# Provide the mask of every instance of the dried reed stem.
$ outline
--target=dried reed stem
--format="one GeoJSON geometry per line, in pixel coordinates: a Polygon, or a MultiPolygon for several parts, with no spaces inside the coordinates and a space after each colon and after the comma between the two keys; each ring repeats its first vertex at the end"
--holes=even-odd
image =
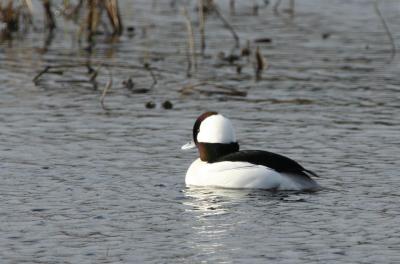
{"type": "Polygon", "coordinates": [[[192,24],[186,8],[184,6],[182,12],[185,18],[187,31],[188,35],[188,41],[189,53],[188,57],[189,57],[188,63],[188,67],[187,72],[188,76],[190,76],[191,67],[193,66],[196,72],[197,68],[196,57],[195,50],[195,46],[194,35],[192,27],[192,24]]]}
{"type": "Polygon", "coordinates": [[[25,0],[23,3],[26,7],[31,17],[33,16],[33,8],[32,1],[30,0],[25,0]]]}
{"type": "Polygon", "coordinates": [[[56,28],[56,24],[54,18],[51,8],[51,0],[43,0],[43,6],[45,11],[46,19],[46,24],[47,28],[51,31],[55,29],[56,28]]]}
{"type": "Polygon", "coordinates": [[[32,81],[33,81],[34,84],[37,85],[39,78],[50,70],[51,66],[47,66],[35,76],[32,81]]]}
{"type": "Polygon", "coordinates": [[[123,27],[118,6],[118,0],[104,0],[104,4],[110,21],[113,27],[114,32],[112,33],[116,34],[121,35],[123,31],[123,27]]]}
{"type": "Polygon", "coordinates": [[[290,5],[289,10],[289,14],[292,16],[294,16],[295,2],[295,0],[290,0],[290,2],[289,7],[290,5]]]}
{"type": "Polygon", "coordinates": [[[395,57],[397,52],[395,42],[391,32],[385,20],[380,11],[379,6],[378,0],[375,0],[374,3],[374,8],[376,13],[380,19],[388,37],[390,41],[391,45],[391,57],[389,61],[389,63],[391,63],[395,57]]]}
{"type": "Polygon", "coordinates": [[[255,54],[256,65],[255,66],[255,71],[256,81],[261,80],[263,71],[269,67],[265,58],[262,54],[258,46],[257,46],[255,54]]]}
{"type": "Polygon", "coordinates": [[[103,109],[107,111],[111,110],[107,108],[106,107],[104,103],[104,100],[107,93],[112,86],[113,82],[113,78],[112,73],[109,69],[108,66],[107,68],[109,75],[109,79],[104,89],[100,98],[100,103],[103,109]]]}
{"type": "Polygon", "coordinates": [[[231,25],[224,17],[220,11],[217,5],[214,2],[213,8],[218,17],[221,19],[224,25],[232,34],[234,38],[235,42],[235,47],[238,48],[240,47],[240,41],[238,36],[234,29],[231,25]]]}
{"type": "Polygon", "coordinates": [[[153,82],[150,88],[151,90],[157,83],[157,79],[154,73],[152,68],[151,67],[149,63],[144,63],[144,69],[148,70],[153,80],[153,82]]]}
{"type": "Polygon", "coordinates": [[[281,3],[281,0],[277,0],[274,6],[273,7],[274,12],[275,14],[279,14],[279,7],[281,3]]]}
{"type": "Polygon", "coordinates": [[[92,43],[93,37],[97,29],[98,25],[100,21],[100,12],[98,8],[99,0],[88,0],[87,5],[88,10],[87,23],[88,38],[88,42],[92,43]]]}
{"type": "Polygon", "coordinates": [[[68,1],[66,2],[64,2],[64,10],[63,14],[66,19],[71,19],[75,22],[77,22],[80,9],[82,8],[84,0],[79,0],[79,1],[73,8],[71,5],[68,1]]]}
{"type": "Polygon", "coordinates": [[[206,47],[205,40],[205,20],[204,9],[204,5],[203,0],[198,0],[198,9],[199,23],[199,27],[201,42],[201,54],[204,55],[205,47],[206,47]]]}
{"type": "Polygon", "coordinates": [[[235,15],[235,0],[230,0],[230,13],[231,15],[235,15]]]}

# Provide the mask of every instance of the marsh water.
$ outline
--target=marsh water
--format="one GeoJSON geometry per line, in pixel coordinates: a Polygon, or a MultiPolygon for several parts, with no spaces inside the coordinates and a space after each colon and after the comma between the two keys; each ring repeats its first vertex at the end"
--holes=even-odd
{"type": "MultiPolygon", "coordinates": [[[[77,40],[77,25],[57,18],[60,28],[50,42],[44,34],[32,32],[1,42],[0,49],[0,258],[2,263],[342,263],[400,263],[400,178],[398,158],[400,154],[400,77],[399,55],[391,59],[391,44],[371,1],[296,1],[294,17],[283,11],[289,4],[283,0],[280,15],[274,14],[271,4],[264,7],[264,1],[237,1],[234,15],[229,12],[228,1],[218,1],[223,14],[236,30],[243,48],[249,39],[252,55],[231,63],[224,60],[221,52],[238,54],[231,34],[216,16],[207,18],[205,56],[197,56],[197,71],[187,76],[187,32],[181,6],[185,4],[194,23],[197,51],[199,42],[195,1],[153,1],[120,1],[124,24],[135,28],[116,41],[99,34],[91,54],[77,40]],[[232,119],[242,149],[263,149],[287,155],[320,175],[317,180],[325,189],[316,193],[297,193],[201,188],[187,188],[184,183],[186,169],[197,156],[195,152],[181,152],[180,147],[190,139],[192,126],[196,117],[205,110],[217,110],[232,119]],[[269,66],[259,81],[254,78],[254,50],[258,45],[269,66]],[[89,79],[86,67],[76,66],[86,63],[98,70],[98,90],[90,83],[78,81],[89,79]],[[45,66],[76,65],[43,75],[36,85],[31,81],[45,66]],[[111,73],[114,81],[104,100],[104,110],[99,101],[111,73]],[[149,63],[157,83],[143,66],[143,61],[149,63]],[[122,83],[131,77],[135,87],[127,89],[122,83]],[[161,104],[167,100],[173,103],[173,109],[164,109],[161,104]],[[147,102],[155,102],[155,108],[145,108],[147,102]],[[258,5],[258,15],[254,13],[254,4],[258,5]],[[242,93],[231,94],[232,88],[242,93]]],[[[398,46],[400,35],[400,7],[396,1],[380,1],[380,8],[398,46]]]]}

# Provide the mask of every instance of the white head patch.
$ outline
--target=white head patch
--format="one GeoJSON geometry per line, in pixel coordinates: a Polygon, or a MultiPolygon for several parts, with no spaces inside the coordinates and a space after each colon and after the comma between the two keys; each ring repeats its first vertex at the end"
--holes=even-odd
{"type": "Polygon", "coordinates": [[[236,142],[236,138],[234,129],[230,121],[230,120],[219,114],[215,115],[211,115],[201,122],[200,130],[197,136],[197,141],[205,143],[229,143],[236,142]]]}

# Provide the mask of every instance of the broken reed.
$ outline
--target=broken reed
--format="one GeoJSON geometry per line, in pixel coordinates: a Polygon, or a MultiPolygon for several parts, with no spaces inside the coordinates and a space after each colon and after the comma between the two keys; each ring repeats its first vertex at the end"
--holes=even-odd
{"type": "Polygon", "coordinates": [[[7,4],[3,5],[1,0],[0,3],[0,22],[4,23],[5,25],[3,32],[4,31],[7,33],[18,31],[20,26],[20,17],[23,15],[21,7],[15,7],[13,1],[9,0],[7,4]]]}
{"type": "MultiPolygon", "coordinates": [[[[86,29],[89,41],[92,41],[92,36],[98,31],[98,27],[102,24],[102,13],[106,13],[111,26],[113,35],[120,35],[123,31],[123,25],[118,5],[118,0],[81,0],[74,6],[68,1],[63,1],[63,5],[55,7],[51,0],[41,0],[45,18],[45,28],[52,32],[57,26],[56,19],[54,14],[60,14],[65,19],[77,18],[82,8],[86,8],[86,16],[80,24],[84,28],[86,29]]],[[[33,25],[33,17],[32,0],[26,0],[18,1],[19,4],[15,4],[16,1],[10,0],[4,6],[0,0],[0,22],[2,22],[6,25],[5,28],[8,37],[11,37],[11,33],[21,30],[21,20],[25,21],[25,30],[33,25]]]]}
{"type": "Polygon", "coordinates": [[[87,0],[87,8],[88,12],[87,19],[87,26],[86,26],[88,34],[88,39],[90,43],[94,34],[96,33],[100,23],[101,23],[101,16],[104,10],[106,11],[109,21],[113,29],[113,35],[118,35],[122,34],[123,28],[122,22],[118,6],[117,0],[87,0]]]}

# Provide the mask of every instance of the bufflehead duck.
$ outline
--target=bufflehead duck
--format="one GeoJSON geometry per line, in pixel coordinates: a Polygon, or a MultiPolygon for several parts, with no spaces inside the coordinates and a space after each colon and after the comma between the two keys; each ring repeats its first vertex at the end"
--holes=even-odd
{"type": "Polygon", "coordinates": [[[200,157],[193,162],[187,171],[185,181],[188,186],[209,186],[227,188],[248,188],[281,190],[312,191],[320,189],[320,187],[310,176],[318,176],[313,172],[304,168],[297,162],[285,156],[265,151],[257,150],[245,150],[239,151],[239,147],[233,127],[229,119],[216,112],[206,112],[198,117],[193,127],[193,140],[181,147],[184,150],[197,147],[200,157]]]}

